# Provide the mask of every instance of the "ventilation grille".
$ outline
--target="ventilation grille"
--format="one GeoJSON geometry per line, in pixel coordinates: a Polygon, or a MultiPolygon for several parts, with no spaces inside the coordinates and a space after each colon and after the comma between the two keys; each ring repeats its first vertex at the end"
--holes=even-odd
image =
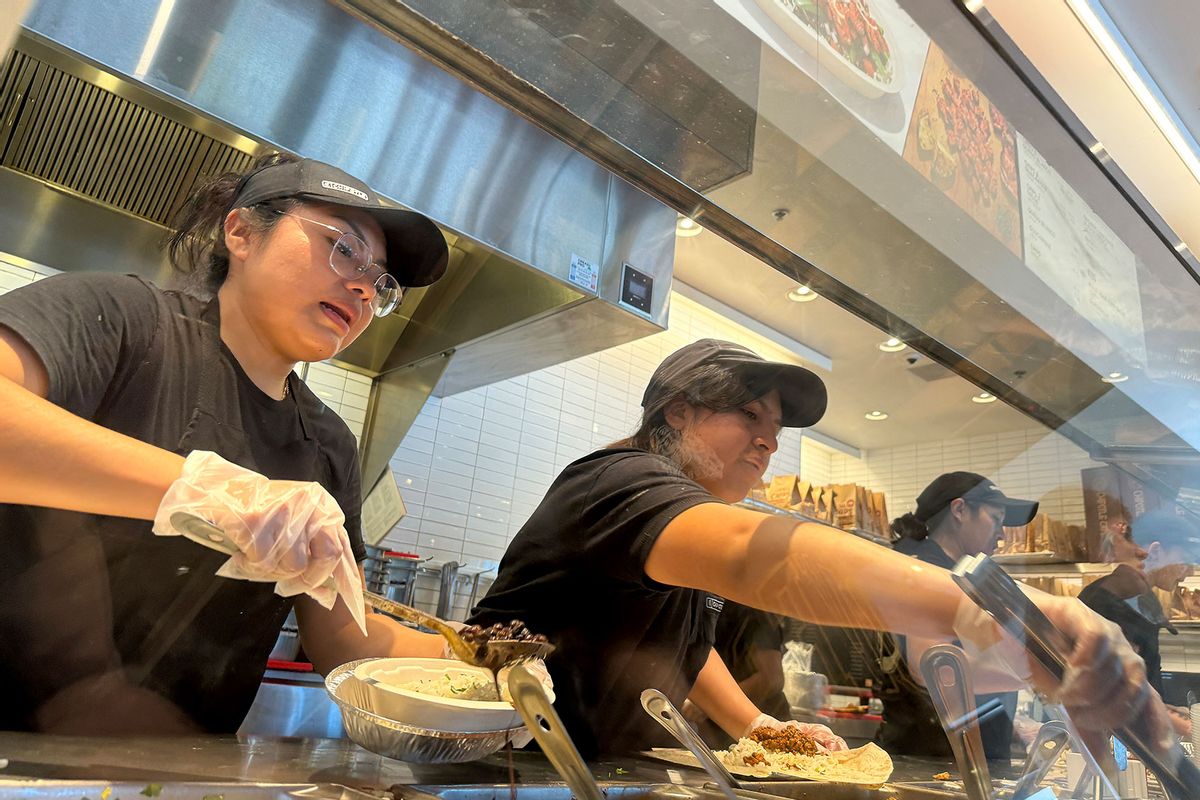
{"type": "Polygon", "coordinates": [[[0,165],[54,184],[89,199],[166,226],[176,211],[202,178],[224,171],[248,168],[254,157],[174,120],[19,51],[15,50],[0,64],[0,165]]]}

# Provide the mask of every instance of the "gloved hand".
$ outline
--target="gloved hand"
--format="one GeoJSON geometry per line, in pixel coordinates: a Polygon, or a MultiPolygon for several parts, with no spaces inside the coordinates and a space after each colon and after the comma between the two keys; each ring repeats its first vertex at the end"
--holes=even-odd
{"type": "Polygon", "coordinates": [[[337,503],[325,489],[315,482],[275,481],[230,462],[212,452],[194,451],[186,457],[180,477],[169,487],[158,508],[153,525],[155,535],[180,535],[171,523],[172,513],[185,512],[200,517],[220,528],[238,551],[216,573],[224,577],[276,583],[276,592],[284,597],[306,593],[326,608],[332,608],[338,596],[342,596],[361,630],[366,636],[364,599],[361,577],[344,527],[345,517],[337,503]]]}
{"type": "Polygon", "coordinates": [[[1146,725],[1156,741],[1171,733],[1163,703],[1147,683],[1144,662],[1133,651],[1117,625],[1104,619],[1075,599],[1058,597],[1021,585],[1022,590],[1073,644],[1061,684],[1031,661],[1023,644],[1008,634],[966,596],[959,602],[953,629],[962,643],[972,668],[1007,673],[1020,684],[1031,685],[1048,697],[1064,705],[1074,723],[1083,730],[1107,731],[1135,721],[1146,725]]]}
{"type": "Polygon", "coordinates": [[[828,751],[847,750],[848,746],[844,740],[835,734],[826,726],[817,724],[803,723],[791,720],[783,722],[766,713],[760,713],[749,725],[743,733],[741,738],[746,738],[754,730],[761,727],[766,727],[778,730],[788,727],[793,727],[813,738],[820,747],[828,751]]]}

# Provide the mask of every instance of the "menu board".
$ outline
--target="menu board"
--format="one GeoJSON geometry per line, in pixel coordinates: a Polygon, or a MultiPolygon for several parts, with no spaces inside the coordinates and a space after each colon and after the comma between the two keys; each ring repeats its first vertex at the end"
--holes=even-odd
{"type": "MultiPolygon", "coordinates": [[[[892,0],[715,0],[719,6],[824,89],[917,172],[1025,264],[1033,275],[1131,357],[1144,357],[1143,324],[1133,252],[1009,122],[1003,113],[892,0]]],[[[787,115],[786,104],[774,103],[771,113],[787,115]]]]}
{"type": "Polygon", "coordinates": [[[1017,256],[1022,255],[1016,136],[1014,131],[1003,115],[970,80],[963,75],[936,45],[930,45],[903,154],[904,159],[924,177],[940,188],[957,204],[1017,256]]]}
{"type": "Polygon", "coordinates": [[[1143,323],[1134,254],[1030,144],[1021,136],[1017,146],[1021,166],[1020,191],[1023,204],[1024,261],[1033,272],[1075,310],[1106,334],[1115,344],[1139,359],[1144,356],[1143,323]]]}

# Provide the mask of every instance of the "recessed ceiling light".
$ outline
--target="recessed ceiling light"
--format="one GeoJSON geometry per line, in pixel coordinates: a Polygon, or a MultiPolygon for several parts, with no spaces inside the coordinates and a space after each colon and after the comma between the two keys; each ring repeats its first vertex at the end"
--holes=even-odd
{"type": "Polygon", "coordinates": [[[1114,371],[1109,373],[1101,379],[1104,382],[1112,384],[1124,382],[1128,380],[1129,376],[1117,371],[1114,371]]]}
{"type": "Polygon", "coordinates": [[[787,299],[794,302],[807,302],[814,300],[818,297],[817,293],[807,286],[800,285],[787,292],[787,299]]]}
{"type": "Polygon", "coordinates": [[[884,352],[898,352],[903,350],[908,346],[897,337],[891,337],[878,345],[878,349],[884,352]]]}
{"type": "Polygon", "coordinates": [[[994,402],[997,398],[993,395],[987,392],[982,392],[971,397],[972,402],[980,404],[985,404],[994,402]]]}
{"type": "Polygon", "coordinates": [[[875,410],[864,415],[867,420],[872,421],[879,421],[886,420],[889,416],[886,412],[875,410]]]}
{"type": "Polygon", "coordinates": [[[688,217],[682,215],[677,219],[676,230],[677,236],[682,237],[691,237],[699,235],[704,229],[695,221],[688,217]]]}

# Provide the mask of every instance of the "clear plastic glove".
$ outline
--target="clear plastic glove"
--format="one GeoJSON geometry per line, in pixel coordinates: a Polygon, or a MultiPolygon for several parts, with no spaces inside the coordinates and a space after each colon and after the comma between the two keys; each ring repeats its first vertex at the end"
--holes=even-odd
{"type": "Polygon", "coordinates": [[[1023,643],[1010,636],[973,602],[964,596],[957,610],[954,627],[972,668],[1010,675],[1018,685],[1031,685],[1049,698],[1064,705],[1075,725],[1083,730],[1106,731],[1137,721],[1147,726],[1156,741],[1171,733],[1163,703],[1147,683],[1144,662],[1132,649],[1117,625],[1104,619],[1075,599],[1052,596],[1022,584],[1022,589],[1055,626],[1073,642],[1073,648],[1066,656],[1066,670],[1061,684],[1031,661],[1023,643]]]}
{"type": "Polygon", "coordinates": [[[334,498],[318,483],[274,480],[230,462],[212,452],[194,451],[186,458],[181,476],[169,487],[156,513],[153,529],[158,536],[180,535],[169,520],[175,512],[194,514],[220,528],[238,551],[216,573],[223,577],[275,583],[277,594],[287,597],[306,593],[326,608],[332,608],[338,596],[342,596],[357,624],[366,636],[364,596],[361,578],[344,525],[345,517],[334,498]]]}
{"type": "Polygon", "coordinates": [[[743,733],[741,738],[746,738],[753,731],[761,727],[766,727],[777,730],[788,727],[792,727],[813,738],[820,747],[827,751],[847,750],[848,746],[842,738],[833,733],[831,729],[823,725],[799,722],[791,720],[783,722],[766,713],[760,713],[749,725],[743,733]]]}

